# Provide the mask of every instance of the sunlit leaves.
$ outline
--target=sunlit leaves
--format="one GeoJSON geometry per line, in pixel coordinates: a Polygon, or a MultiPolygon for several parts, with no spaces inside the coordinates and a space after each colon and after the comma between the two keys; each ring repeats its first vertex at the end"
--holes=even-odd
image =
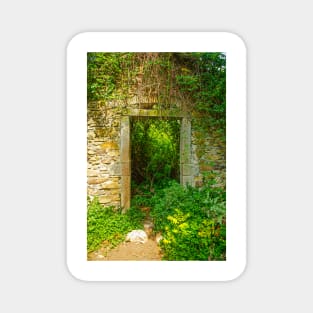
{"type": "Polygon", "coordinates": [[[180,126],[177,120],[145,119],[141,119],[137,120],[134,120],[132,124],[131,140],[132,152],[132,179],[138,183],[148,183],[151,189],[154,183],[158,183],[162,180],[168,178],[177,178],[178,174],[179,150],[179,130],[180,126]]]}

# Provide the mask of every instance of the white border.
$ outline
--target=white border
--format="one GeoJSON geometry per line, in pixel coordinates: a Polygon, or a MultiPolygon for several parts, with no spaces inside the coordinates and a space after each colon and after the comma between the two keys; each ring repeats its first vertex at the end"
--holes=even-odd
{"type": "Polygon", "coordinates": [[[235,279],[242,274],[246,265],[246,49],[244,43],[236,34],[220,32],[123,32],[96,32],[78,34],[69,43],[67,49],[67,263],[70,273],[78,279],[88,281],[226,281],[235,279]],[[87,71],[86,62],[87,52],[172,52],[226,52],[227,60],[227,181],[227,261],[221,261],[96,261],[86,261],[86,189],[87,114],[87,71]]]}

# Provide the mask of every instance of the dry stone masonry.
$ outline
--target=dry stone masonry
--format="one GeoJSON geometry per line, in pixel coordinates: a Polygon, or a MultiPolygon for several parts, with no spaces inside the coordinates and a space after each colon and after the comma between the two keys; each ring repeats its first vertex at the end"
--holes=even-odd
{"type": "MultiPolygon", "coordinates": [[[[226,165],[225,153],[226,149],[225,145],[218,135],[207,130],[200,130],[194,127],[197,123],[196,118],[186,112],[177,105],[167,110],[158,110],[158,104],[148,99],[143,103],[134,99],[126,104],[119,102],[108,102],[104,103],[100,101],[88,103],[88,116],[87,139],[88,148],[87,155],[88,166],[87,171],[87,194],[91,199],[96,196],[103,205],[119,207],[126,209],[130,206],[131,165],[130,154],[131,145],[130,138],[130,120],[136,116],[155,118],[161,117],[176,118],[181,120],[180,143],[180,183],[186,185],[201,186],[204,173],[211,171],[218,171],[220,177],[225,177],[226,165]]],[[[225,184],[225,180],[221,179],[219,184],[225,184]]]]}

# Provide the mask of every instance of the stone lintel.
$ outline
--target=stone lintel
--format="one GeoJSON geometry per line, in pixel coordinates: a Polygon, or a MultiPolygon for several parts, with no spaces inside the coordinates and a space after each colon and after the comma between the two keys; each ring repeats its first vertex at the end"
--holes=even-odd
{"type": "Polygon", "coordinates": [[[153,117],[171,117],[176,118],[174,117],[180,118],[187,117],[187,113],[180,111],[182,110],[174,109],[167,109],[163,110],[157,109],[137,109],[129,108],[122,113],[125,115],[130,116],[134,116],[153,117]]]}

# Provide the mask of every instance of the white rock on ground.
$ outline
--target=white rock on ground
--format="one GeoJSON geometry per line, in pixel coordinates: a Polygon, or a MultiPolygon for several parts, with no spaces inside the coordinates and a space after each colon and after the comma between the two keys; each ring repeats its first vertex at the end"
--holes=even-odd
{"type": "Polygon", "coordinates": [[[148,238],[147,234],[142,230],[134,230],[130,232],[129,232],[126,237],[126,241],[130,242],[143,243],[147,242],[148,238]]]}

